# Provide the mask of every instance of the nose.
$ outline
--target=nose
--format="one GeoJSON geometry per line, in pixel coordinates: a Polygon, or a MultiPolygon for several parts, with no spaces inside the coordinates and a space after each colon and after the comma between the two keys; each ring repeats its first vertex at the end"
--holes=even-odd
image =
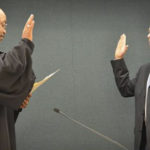
{"type": "Polygon", "coordinates": [[[4,30],[3,32],[4,36],[6,34],[6,30],[4,30]]]}

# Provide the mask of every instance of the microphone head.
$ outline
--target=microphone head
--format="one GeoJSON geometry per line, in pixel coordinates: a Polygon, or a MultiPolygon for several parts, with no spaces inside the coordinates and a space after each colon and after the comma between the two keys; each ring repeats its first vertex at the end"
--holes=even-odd
{"type": "Polygon", "coordinates": [[[57,108],[52,109],[55,111],[53,112],[59,113],[61,111],[57,108]]]}

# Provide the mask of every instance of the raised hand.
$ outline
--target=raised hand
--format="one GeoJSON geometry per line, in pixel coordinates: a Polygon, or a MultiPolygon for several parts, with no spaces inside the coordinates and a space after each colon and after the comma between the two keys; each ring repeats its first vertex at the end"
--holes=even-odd
{"type": "Polygon", "coordinates": [[[34,20],[34,16],[35,15],[31,14],[26,23],[23,30],[22,34],[22,38],[26,38],[32,41],[33,37],[33,32],[35,21],[34,20]]]}
{"type": "Polygon", "coordinates": [[[118,40],[118,44],[115,52],[115,59],[119,59],[123,58],[123,57],[125,54],[128,48],[128,45],[126,45],[126,35],[124,34],[122,34],[119,41],[118,40]]]}

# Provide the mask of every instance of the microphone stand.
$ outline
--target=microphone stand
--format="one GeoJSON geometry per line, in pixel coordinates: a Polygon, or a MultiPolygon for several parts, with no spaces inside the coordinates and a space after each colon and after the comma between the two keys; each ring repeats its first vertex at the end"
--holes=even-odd
{"type": "Polygon", "coordinates": [[[89,127],[78,121],[74,119],[73,119],[61,111],[57,108],[52,109],[54,110],[54,112],[61,114],[63,116],[68,119],[81,126],[87,129],[93,133],[97,135],[110,142],[120,147],[125,150],[128,150],[125,146],[114,140],[107,136],[106,136],[99,132],[89,127]]]}

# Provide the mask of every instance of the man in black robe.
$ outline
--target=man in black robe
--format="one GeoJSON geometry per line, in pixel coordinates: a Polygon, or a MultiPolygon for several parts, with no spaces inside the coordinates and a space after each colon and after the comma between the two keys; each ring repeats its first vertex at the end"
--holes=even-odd
{"type": "MultiPolygon", "coordinates": [[[[25,25],[24,29],[22,33],[22,38],[19,43],[18,45],[17,45],[11,50],[8,53],[0,52],[0,150],[16,150],[15,129],[15,122],[21,109],[26,107],[27,103],[28,105],[29,98],[31,95],[29,94],[33,86],[35,80],[35,76],[33,71],[32,68],[32,62],[31,55],[33,51],[34,45],[32,41],[32,35],[34,27],[34,17],[32,14],[25,25]]],[[[6,33],[6,16],[2,9],[0,9],[0,41],[2,41],[6,33]]]]}
{"type": "MultiPolygon", "coordinates": [[[[123,34],[120,39],[117,46],[115,54],[115,60],[112,60],[111,62],[113,69],[114,74],[116,83],[118,88],[120,92],[123,97],[130,97],[135,96],[135,121],[134,138],[135,136],[134,143],[134,149],[137,150],[150,150],[150,63],[141,66],[135,78],[131,79],[130,80],[129,73],[127,67],[123,58],[128,48],[128,45],[126,45],[126,36],[127,35],[123,34]]],[[[150,31],[148,35],[149,42],[150,44],[150,31]]]]}

